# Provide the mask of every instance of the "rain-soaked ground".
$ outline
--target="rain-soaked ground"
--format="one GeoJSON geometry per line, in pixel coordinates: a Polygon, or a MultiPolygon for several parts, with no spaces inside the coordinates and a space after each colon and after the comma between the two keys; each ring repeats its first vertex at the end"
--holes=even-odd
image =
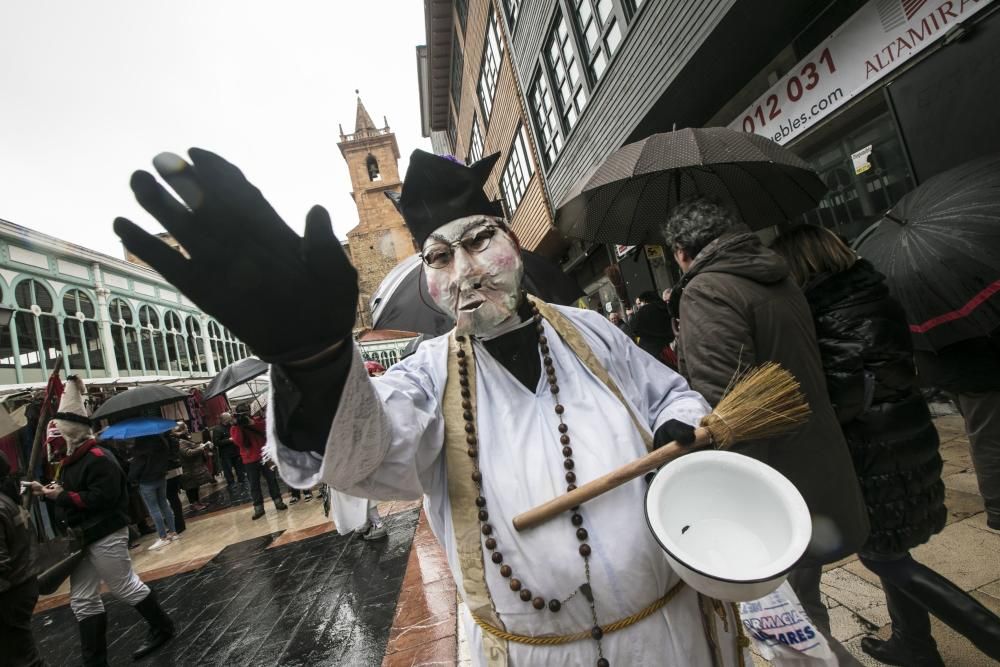
{"type": "MultiPolygon", "coordinates": [[[[389,539],[366,543],[356,534],[327,533],[268,549],[280,532],[230,545],[199,569],[158,580],[151,584],[179,630],[173,641],[141,664],[153,665],[349,665],[378,665],[382,662],[420,510],[413,509],[386,517],[389,539]]],[[[48,665],[78,665],[80,658],[77,628],[68,605],[35,615],[33,627],[44,659],[48,665]]],[[[131,652],[140,644],[146,625],[134,610],[105,593],[108,622],[109,664],[132,665],[131,652]]]]}

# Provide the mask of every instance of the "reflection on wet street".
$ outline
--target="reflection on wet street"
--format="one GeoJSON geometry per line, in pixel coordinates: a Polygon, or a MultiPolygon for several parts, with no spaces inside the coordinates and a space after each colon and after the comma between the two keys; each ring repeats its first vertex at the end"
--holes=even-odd
{"type": "MultiPolygon", "coordinates": [[[[382,663],[418,519],[419,509],[409,509],[387,516],[388,539],[367,543],[356,534],[342,535],[331,531],[290,542],[282,539],[283,528],[229,545],[196,569],[162,577],[151,584],[178,628],[177,636],[166,647],[142,662],[151,665],[377,665],[382,663]]],[[[67,604],[36,614],[33,624],[44,660],[51,665],[76,665],[79,661],[77,627],[67,604]]],[[[146,626],[137,613],[108,594],[103,595],[108,614],[109,664],[116,665],[132,664],[131,653],[142,640],[146,626]]],[[[206,518],[190,525],[189,533],[215,520],[206,518]]],[[[245,508],[229,514],[240,514],[241,525],[248,522],[245,508]]],[[[276,512],[268,508],[268,521],[277,521],[276,512]]],[[[185,536],[182,542],[193,542],[193,534],[185,536]]]]}

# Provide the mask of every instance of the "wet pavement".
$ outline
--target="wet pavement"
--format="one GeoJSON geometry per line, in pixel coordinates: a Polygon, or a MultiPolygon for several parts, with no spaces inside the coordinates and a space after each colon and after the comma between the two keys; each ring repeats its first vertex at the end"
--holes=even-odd
{"type": "MultiPolygon", "coordinates": [[[[229,545],[197,569],[158,579],[152,586],[179,629],[175,640],[142,663],[148,665],[379,665],[383,662],[420,510],[411,509],[387,516],[388,539],[367,543],[354,533],[347,535],[329,532],[283,544],[280,530],[229,545]]],[[[79,644],[76,625],[69,607],[65,605],[36,614],[33,627],[44,659],[52,666],[79,664],[79,644]]],[[[132,664],[131,653],[141,642],[146,625],[132,609],[107,594],[103,597],[108,613],[109,664],[118,665],[132,664]]]]}

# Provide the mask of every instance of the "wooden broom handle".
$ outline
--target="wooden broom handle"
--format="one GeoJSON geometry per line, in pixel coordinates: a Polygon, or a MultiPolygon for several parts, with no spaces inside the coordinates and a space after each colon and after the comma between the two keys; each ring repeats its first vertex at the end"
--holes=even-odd
{"type": "Polygon", "coordinates": [[[578,487],[572,491],[564,494],[514,517],[513,522],[515,529],[519,531],[534,527],[568,510],[656,469],[693,449],[708,446],[711,442],[711,435],[708,429],[700,427],[695,429],[695,441],[689,445],[681,445],[675,441],[667,444],[646,455],[578,487]]]}

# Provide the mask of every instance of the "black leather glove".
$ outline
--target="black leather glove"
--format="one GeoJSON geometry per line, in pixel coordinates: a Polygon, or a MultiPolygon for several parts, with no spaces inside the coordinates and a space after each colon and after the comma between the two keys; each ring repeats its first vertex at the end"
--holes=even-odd
{"type": "Polygon", "coordinates": [[[348,337],[356,319],[358,295],[357,274],[333,232],[328,212],[316,205],[307,214],[304,238],[293,232],[237,167],[209,151],[193,148],[189,152],[191,163],[166,152],[154,158],[154,167],[187,206],[176,200],[148,172],[136,171],[129,182],[139,204],[163,225],[190,255],[190,260],[126,219],[117,217],[113,227],[125,246],[249,346],[261,358],[276,364],[308,359],[348,337]]]}
{"type": "Polygon", "coordinates": [[[682,445],[690,445],[694,443],[695,437],[695,428],[674,418],[664,423],[655,431],[653,439],[653,446],[654,450],[659,448],[666,444],[675,441],[682,445]]]}

